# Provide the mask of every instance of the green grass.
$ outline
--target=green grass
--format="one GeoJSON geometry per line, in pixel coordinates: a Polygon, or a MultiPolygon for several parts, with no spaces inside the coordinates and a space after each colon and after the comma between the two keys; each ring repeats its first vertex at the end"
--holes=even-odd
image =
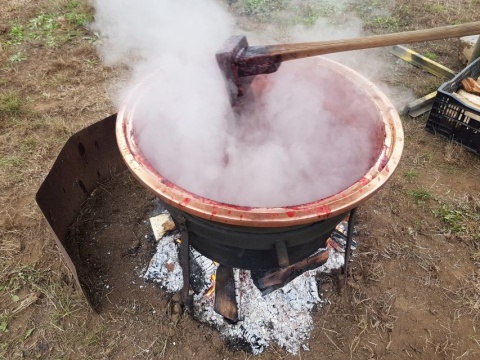
{"type": "MultiPolygon", "coordinates": [[[[93,11],[85,3],[74,0],[71,0],[64,6],[53,12],[49,13],[43,12],[31,18],[25,24],[13,24],[8,35],[7,45],[15,50],[15,47],[30,41],[34,41],[48,48],[56,48],[62,44],[82,34],[86,35],[86,27],[93,19],[93,11]]],[[[25,58],[19,55],[12,55],[10,59],[12,63],[23,61],[25,58]]]]}
{"type": "Polygon", "coordinates": [[[410,192],[409,195],[417,204],[422,204],[431,199],[433,199],[433,195],[427,190],[423,189],[418,189],[420,190],[415,190],[410,192]]]}
{"type": "Polygon", "coordinates": [[[36,17],[32,19],[30,19],[28,27],[29,31],[28,35],[30,39],[39,40],[43,42],[46,47],[56,47],[58,42],[56,30],[57,30],[59,26],[58,21],[56,16],[52,14],[41,14],[36,17]]]}
{"type": "Polygon", "coordinates": [[[20,51],[9,57],[9,62],[13,64],[16,63],[22,62],[22,61],[26,60],[26,57],[23,51],[20,51]]]}
{"type": "Polygon", "coordinates": [[[428,52],[424,54],[425,57],[429,59],[434,61],[438,60],[438,55],[434,53],[430,52],[428,52]]]}
{"type": "Polygon", "coordinates": [[[24,100],[21,95],[18,91],[11,91],[1,94],[0,95],[0,114],[3,113],[10,115],[18,115],[24,112],[26,107],[24,100]]]}
{"type": "Polygon", "coordinates": [[[338,7],[330,3],[322,1],[316,0],[312,0],[310,1],[304,1],[298,4],[291,9],[290,22],[294,25],[301,24],[307,26],[307,27],[315,25],[319,18],[332,18],[338,10],[338,7]]]}
{"type": "Polygon", "coordinates": [[[463,222],[465,215],[465,211],[461,209],[456,209],[449,206],[445,204],[442,204],[439,209],[434,211],[435,216],[441,219],[443,223],[447,226],[447,229],[453,233],[458,233],[466,230],[466,228],[463,222]]]}
{"type": "Polygon", "coordinates": [[[437,4],[429,4],[428,6],[428,10],[430,13],[440,15],[445,14],[448,12],[448,8],[444,5],[436,3],[437,4]]]}
{"type": "Polygon", "coordinates": [[[400,21],[399,19],[395,17],[385,16],[377,16],[372,19],[368,21],[367,20],[366,26],[369,27],[377,29],[379,28],[387,30],[389,32],[397,32],[401,29],[400,21]]]}
{"type": "Polygon", "coordinates": [[[242,0],[239,5],[242,13],[248,16],[251,16],[260,19],[267,19],[271,18],[274,13],[279,10],[283,8],[287,2],[286,0],[242,0]]]}
{"type": "Polygon", "coordinates": [[[12,27],[8,35],[9,40],[7,40],[7,44],[12,45],[16,45],[20,44],[26,39],[25,30],[23,25],[18,25],[19,24],[12,26],[12,27]]]}
{"type": "Polygon", "coordinates": [[[20,146],[23,152],[30,153],[34,152],[35,148],[36,150],[39,144],[38,140],[36,136],[31,135],[21,140],[20,146]]]}
{"type": "Polygon", "coordinates": [[[418,173],[416,170],[410,169],[412,170],[405,171],[403,175],[405,179],[409,180],[410,181],[414,181],[412,180],[417,179],[419,174],[418,173]]]}
{"type": "Polygon", "coordinates": [[[344,9],[344,4],[335,4],[331,1],[319,0],[304,0],[300,1],[284,0],[239,0],[233,5],[232,10],[238,14],[245,16],[258,22],[269,23],[276,26],[283,26],[287,27],[297,25],[302,25],[309,27],[315,25],[320,18],[331,21],[335,20],[335,15],[344,9]]]}
{"type": "Polygon", "coordinates": [[[380,8],[382,8],[382,0],[369,0],[359,1],[351,0],[347,5],[349,10],[353,11],[357,16],[363,20],[371,19],[373,14],[380,8]]]}
{"type": "Polygon", "coordinates": [[[9,319],[5,316],[0,316],[0,333],[3,333],[8,332],[8,325],[9,319]]]}
{"type": "Polygon", "coordinates": [[[93,17],[94,18],[92,9],[87,6],[83,1],[83,3],[77,0],[70,0],[66,6],[66,10],[65,17],[70,25],[77,28],[81,28],[85,29],[88,24],[93,21],[93,17]]]}

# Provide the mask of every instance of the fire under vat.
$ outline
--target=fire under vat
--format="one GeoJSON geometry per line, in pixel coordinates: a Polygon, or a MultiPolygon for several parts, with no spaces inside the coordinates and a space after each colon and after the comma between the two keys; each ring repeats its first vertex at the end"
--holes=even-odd
{"type": "MultiPolygon", "coordinates": [[[[291,269],[300,262],[305,261],[320,248],[325,247],[325,243],[339,222],[349,216],[349,223],[353,223],[355,209],[383,186],[398,165],[403,147],[403,132],[400,119],[393,106],[383,93],[365,78],[347,67],[325,59],[319,58],[314,60],[319,69],[330,72],[331,82],[341,89],[348,89],[368,103],[368,107],[362,107],[351,121],[356,121],[368,116],[379,119],[373,138],[374,156],[367,172],[350,186],[328,197],[300,205],[281,207],[247,207],[223,203],[191,193],[163,176],[148,161],[137,141],[135,125],[135,96],[142,96],[142,83],[136,90],[132,101],[119,110],[116,125],[116,136],[121,155],[129,169],[142,185],[155,194],[169,211],[182,236],[181,251],[184,284],[182,298],[185,304],[189,304],[189,247],[191,246],[201,254],[219,263],[216,287],[216,310],[226,318],[235,321],[237,314],[235,300],[232,296],[233,278],[231,268],[237,268],[263,272],[291,269]]],[[[344,267],[348,264],[352,226],[349,226],[344,267]]],[[[344,101],[349,101],[346,95],[344,101]]]]}

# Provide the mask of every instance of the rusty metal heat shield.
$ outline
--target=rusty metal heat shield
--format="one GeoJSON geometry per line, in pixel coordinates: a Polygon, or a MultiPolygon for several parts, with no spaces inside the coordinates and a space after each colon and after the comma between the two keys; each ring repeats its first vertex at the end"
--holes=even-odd
{"type": "Polygon", "coordinates": [[[116,113],[82,130],[70,137],[64,146],[44,181],[41,185],[36,195],[36,201],[52,231],[57,245],[75,279],[78,286],[86,296],[89,299],[79,280],[75,266],[68,251],[68,229],[79,213],[82,204],[99,185],[109,179],[114,174],[127,169],[118,149],[115,134],[116,113]]]}

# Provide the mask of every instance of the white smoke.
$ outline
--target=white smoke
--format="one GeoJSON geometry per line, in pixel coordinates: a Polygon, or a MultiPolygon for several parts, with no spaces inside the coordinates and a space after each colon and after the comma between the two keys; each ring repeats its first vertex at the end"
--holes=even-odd
{"type": "MultiPolygon", "coordinates": [[[[196,194],[219,201],[241,205],[267,207],[293,205],[317,200],[342,190],[361,178],[372,164],[372,136],[380,121],[369,108],[372,104],[367,101],[365,94],[344,88],[348,83],[335,83],[335,79],[312,59],[283,63],[278,72],[256,80],[257,88],[264,87],[244,110],[243,115],[238,118],[233,114],[223,78],[214,55],[230,35],[240,33],[233,28],[234,20],[218,2],[213,0],[97,0],[94,27],[105,37],[100,51],[107,64],[121,63],[131,67],[133,75],[118,100],[119,107],[127,102],[126,97],[140,82],[143,91],[140,97],[135,98],[135,126],[140,146],[150,163],[165,177],[176,184],[196,194]]],[[[332,35],[326,29],[326,23],[319,22],[316,27],[308,31],[296,27],[294,41],[308,41],[321,26],[324,36],[332,35]]],[[[357,21],[351,30],[345,30],[341,34],[357,32],[360,27],[357,21]]]]}

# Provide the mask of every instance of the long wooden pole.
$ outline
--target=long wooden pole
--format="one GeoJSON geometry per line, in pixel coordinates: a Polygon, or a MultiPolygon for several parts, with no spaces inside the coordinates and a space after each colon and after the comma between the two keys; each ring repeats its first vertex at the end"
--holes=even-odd
{"type": "MultiPolygon", "coordinates": [[[[332,53],[364,49],[426,41],[436,40],[480,34],[480,21],[464,24],[447,26],[430,29],[412,31],[397,33],[328,41],[299,43],[295,44],[286,44],[263,46],[255,46],[247,47],[237,58],[235,62],[243,76],[252,75],[259,69],[263,71],[264,67],[260,66],[263,62],[268,63],[279,63],[285,61],[302,58],[332,53]]],[[[257,75],[263,72],[256,72],[257,75]]]]}

